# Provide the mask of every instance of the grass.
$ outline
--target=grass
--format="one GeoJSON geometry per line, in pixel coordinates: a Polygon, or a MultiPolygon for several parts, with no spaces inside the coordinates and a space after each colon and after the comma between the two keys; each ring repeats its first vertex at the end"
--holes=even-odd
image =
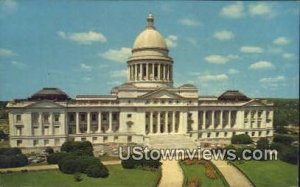
{"type": "Polygon", "coordinates": [[[290,164],[277,160],[279,161],[245,161],[244,163],[240,164],[234,164],[238,167],[247,175],[256,186],[257,187],[283,187],[298,186],[297,180],[298,174],[298,167],[299,166],[290,164]]]}
{"type": "Polygon", "coordinates": [[[84,174],[81,175],[83,180],[80,182],[75,182],[73,175],[64,174],[57,170],[49,171],[43,171],[22,173],[2,174],[0,176],[0,186],[11,187],[27,186],[34,187],[41,187],[39,186],[48,187],[87,187],[92,186],[119,187],[123,186],[138,187],[152,187],[156,186],[157,181],[159,178],[159,171],[148,171],[140,169],[123,169],[121,165],[109,165],[108,168],[110,174],[108,178],[92,178],[88,177],[84,174]]]}
{"type": "Polygon", "coordinates": [[[105,155],[97,157],[102,161],[116,161],[120,160],[119,157],[115,157],[107,155],[105,155]]]}
{"type": "Polygon", "coordinates": [[[200,179],[201,187],[224,187],[223,181],[222,180],[220,176],[218,174],[218,178],[214,180],[208,178],[205,174],[205,168],[204,166],[199,164],[191,165],[186,165],[182,163],[181,162],[181,167],[182,167],[185,179],[185,181],[189,181],[190,179],[194,177],[198,177],[200,179]]]}

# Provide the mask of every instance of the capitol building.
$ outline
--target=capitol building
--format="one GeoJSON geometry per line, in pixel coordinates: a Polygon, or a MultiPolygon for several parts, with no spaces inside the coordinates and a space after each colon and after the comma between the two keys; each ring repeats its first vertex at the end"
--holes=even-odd
{"type": "Polygon", "coordinates": [[[89,141],[96,145],[102,145],[135,143],[141,145],[149,146],[153,148],[191,148],[205,143],[218,144],[229,143],[232,136],[236,134],[247,134],[254,140],[263,137],[271,138],[273,134],[273,103],[260,99],[253,99],[236,90],[228,90],[217,97],[205,97],[200,95],[197,88],[191,84],[184,84],[178,87],[174,87],[173,72],[173,66],[177,64],[169,55],[169,50],[164,38],[155,28],[153,15],[149,14],[147,18],[147,24],[144,31],[138,35],[133,45],[131,56],[127,59],[128,78],[127,82],[111,89],[111,95],[78,95],[74,98],[69,97],[65,92],[57,88],[44,88],[25,99],[16,99],[9,102],[7,106],[9,113],[10,143],[11,147],[29,148],[60,147],[66,140],[83,141],[89,141]]]}

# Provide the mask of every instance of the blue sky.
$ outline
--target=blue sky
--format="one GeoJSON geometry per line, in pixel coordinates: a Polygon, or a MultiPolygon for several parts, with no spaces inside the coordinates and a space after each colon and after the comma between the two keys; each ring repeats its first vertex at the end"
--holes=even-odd
{"type": "Polygon", "coordinates": [[[208,1],[200,2],[193,1],[177,2],[144,1],[140,2],[117,1],[113,2],[105,1],[46,1],[30,0],[26,1],[0,0],[0,7],[0,100],[10,100],[14,98],[25,98],[44,87],[59,87],[73,97],[80,94],[109,94],[112,87],[126,82],[126,61],[136,36],[145,28],[147,13],[152,12],[155,18],[155,26],[166,39],[170,50],[170,55],[174,61],[174,74],[175,86],[186,83],[192,83],[198,87],[200,95],[219,95],[227,89],[236,89],[240,90],[250,97],[273,97],[298,98],[299,92],[299,2],[231,2],[212,2],[208,1]]]}

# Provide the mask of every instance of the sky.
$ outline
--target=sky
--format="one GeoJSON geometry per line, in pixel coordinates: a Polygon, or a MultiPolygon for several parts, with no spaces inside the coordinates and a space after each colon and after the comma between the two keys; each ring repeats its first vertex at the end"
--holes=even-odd
{"type": "Polygon", "coordinates": [[[151,12],[154,16],[156,28],[165,38],[169,48],[169,53],[174,61],[174,86],[190,83],[197,86],[200,96],[218,96],[227,90],[239,90],[250,97],[287,98],[299,98],[299,2],[293,1],[286,2],[282,1],[260,2],[251,1],[245,2],[223,1],[219,2],[205,1],[170,1],[99,1],[91,0],[87,1],[31,0],[24,1],[8,0],[0,0],[0,100],[11,100],[15,98],[26,98],[44,87],[58,87],[73,97],[84,94],[110,94],[111,88],[127,81],[127,67],[126,60],[130,56],[133,43],[137,35],[145,29],[147,13],[151,12]]]}

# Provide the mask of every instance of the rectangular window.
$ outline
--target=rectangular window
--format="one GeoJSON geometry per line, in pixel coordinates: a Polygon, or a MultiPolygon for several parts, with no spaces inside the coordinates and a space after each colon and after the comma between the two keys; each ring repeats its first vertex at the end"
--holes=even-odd
{"type": "Polygon", "coordinates": [[[82,136],[81,141],[86,141],[86,139],[87,138],[83,137],[82,136]]]}
{"type": "Polygon", "coordinates": [[[80,114],[80,121],[86,121],[86,117],[85,119],[86,115],[84,114],[80,114]]]}
{"type": "Polygon", "coordinates": [[[38,140],[33,140],[33,146],[37,146],[38,144],[38,140]]]}
{"type": "Polygon", "coordinates": [[[48,145],[49,144],[49,140],[44,140],[44,145],[48,145]]]}
{"type": "Polygon", "coordinates": [[[60,114],[59,113],[55,113],[54,116],[54,120],[55,122],[59,122],[60,114]]]}
{"type": "Polygon", "coordinates": [[[43,122],[45,123],[49,123],[49,113],[43,113],[43,122]]]}
{"type": "Polygon", "coordinates": [[[104,135],[103,140],[104,143],[107,142],[108,138],[109,137],[105,136],[104,135]]]}
{"type": "Polygon", "coordinates": [[[58,145],[60,145],[60,139],[55,139],[55,143],[56,147],[58,145]]]}
{"type": "Polygon", "coordinates": [[[209,133],[208,132],[207,137],[210,138],[211,134],[209,133]]]}
{"type": "Polygon", "coordinates": [[[75,121],[75,117],[74,113],[69,113],[69,122],[74,122],[75,121]]]}
{"type": "Polygon", "coordinates": [[[22,144],[22,140],[17,140],[17,147],[20,147],[22,144]]]}
{"type": "Polygon", "coordinates": [[[127,138],[127,142],[130,143],[132,142],[132,136],[128,136],[127,138]]]}
{"type": "Polygon", "coordinates": [[[95,121],[93,122],[97,121],[97,117],[96,113],[93,113],[92,116],[92,121],[95,121]]]}
{"type": "Polygon", "coordinates": [[[16,122],[21,122],[21,114],[17,114],[16,117],[16,122]]]}

